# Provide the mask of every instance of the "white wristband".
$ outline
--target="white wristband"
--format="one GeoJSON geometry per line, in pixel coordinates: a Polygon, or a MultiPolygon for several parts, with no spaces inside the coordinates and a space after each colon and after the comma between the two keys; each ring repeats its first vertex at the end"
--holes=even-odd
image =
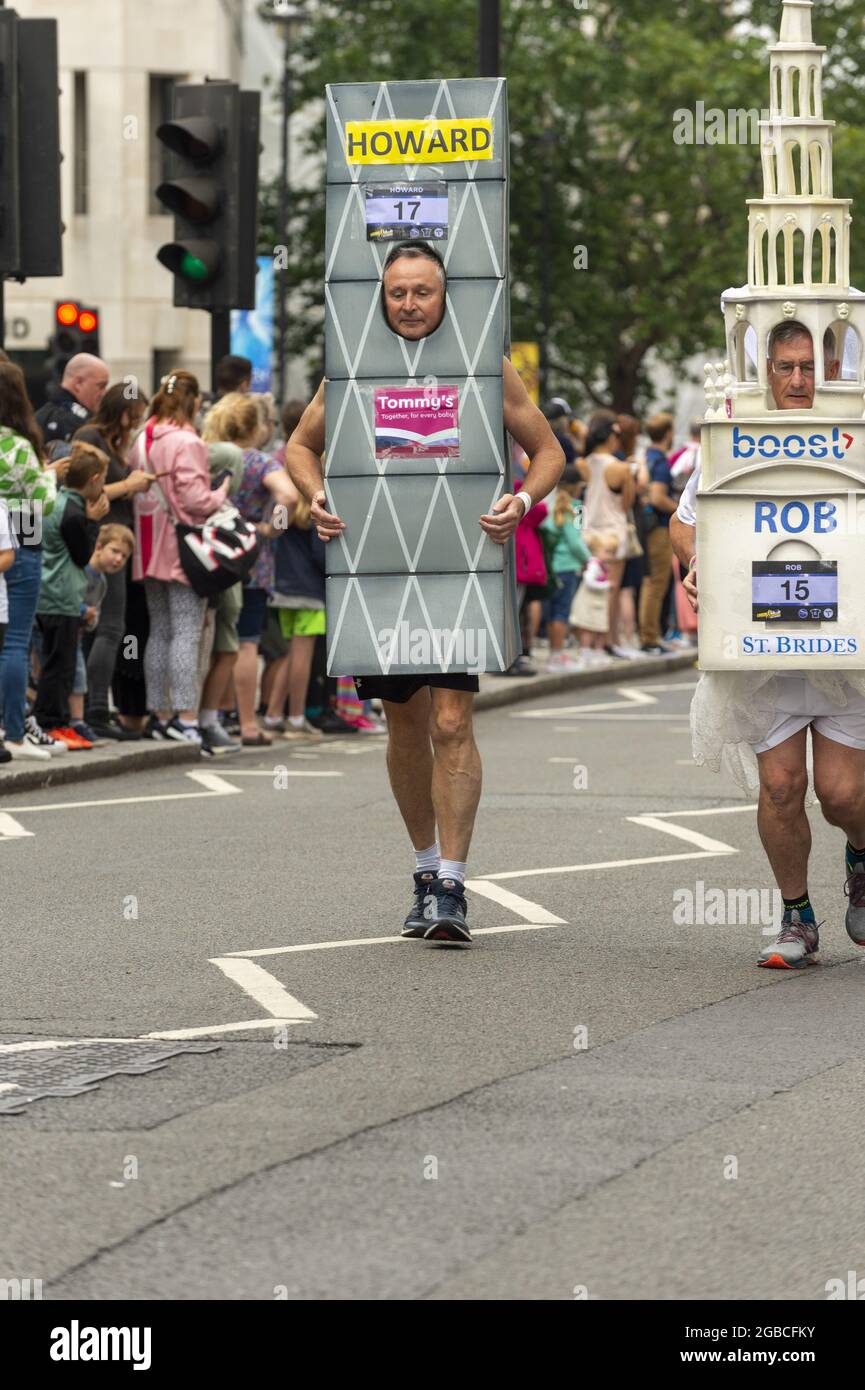
{"type": "Polygon", "coordinates": [[[534,504],[530,495],[524,490],[520,490],[516,495],[517,499],[522,501],[524,508],[524,517],[534,504]]]}

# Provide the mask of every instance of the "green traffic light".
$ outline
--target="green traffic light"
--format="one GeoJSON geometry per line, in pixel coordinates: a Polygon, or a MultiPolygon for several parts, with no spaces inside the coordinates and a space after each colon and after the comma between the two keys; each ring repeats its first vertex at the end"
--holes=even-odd
{"type": "Polygon", "coordinates": [[[188,252],[184,252],[180,264],[180,274],[186,279],[199,282],[206,281],[209,273],[204,261],[188,252]]]}

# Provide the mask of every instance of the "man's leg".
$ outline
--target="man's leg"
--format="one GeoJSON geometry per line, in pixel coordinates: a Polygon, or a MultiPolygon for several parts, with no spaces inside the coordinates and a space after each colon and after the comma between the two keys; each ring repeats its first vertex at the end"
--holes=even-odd
{"type": "Polygon", "coordinates": [[[482,773],[480,756],[474,739],[472,721],[474,692],[433,687],[431,691],[432,711],[430,730],[434,752],[432,776],[432,801],[439,830],[439,841],[442,858],[465,863],[467,858],[482,787],[482,773]]]}
{"type": "Polygon", "coordinates": [[[422,687],[405,703],[381,700],[388,728],[387,765],[391,788],[413,846],[417,852],[434,844],[436,819],[432,796],[433,758],[430,737],[431,704],[429,687],[422,687]]]}
{"type": "Polygon", "coordinates": [[[762,967],[796,969],[815,963],[819,944],[817,926],[808,896],[807,873],[811,842],[811,832],[804,805],[807,782],[806,752],[808,727],[799,730],[774,748],[757,755],[760,777],[760,793],[758,809],[758,828],[763,845],[785,903],[782,927],[778,937],[760,953],[757,964],[762,967]]]}
{"type": "Polygon", "coordinates": [[[814,731],[814,772],[815,788],[824,817],[830,824],[842,828],[848,838],[845,849],[846,891],[849,900],[844,921],[847,932],[854,944],[865,947],[865,752],[814,731]]]}
{"type": "Polygon", "coordinates": [[[760,790],[758,810],[758,829],[762,843],[783,899],[802,897],[807,893],[807,868],[811,845],[811,832],[804,806],[807,787],[806,749],[807,745],[807,729],[802,729],[776,747],[757,755],[760,780],[760,790]]]}
{"type": "Polygon", "coordinates": [[[849,844],[857,849],[865,848],[865,751],[837,742],[815,731],[813,736],[814,776],[815,789],[825,820],[845,831],[849,844]]]}

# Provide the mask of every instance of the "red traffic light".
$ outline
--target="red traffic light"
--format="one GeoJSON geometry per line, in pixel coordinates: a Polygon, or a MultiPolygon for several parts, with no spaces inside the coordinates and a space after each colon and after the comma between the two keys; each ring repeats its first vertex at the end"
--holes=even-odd
{"type": "Polygon", "coordinates": [[[98,318],[96,314],[89,310],[81,310],[78,320],[78,325],[81,331],[87,333],[95,332],[98,327],[98,318]]]}
{"type": "Polygon", "coordinates": [[[77,304],[70,302],[58,303],[55,310],[57,322],[65,327],[70,327],[79,322],[79,308],[77,304]]]}

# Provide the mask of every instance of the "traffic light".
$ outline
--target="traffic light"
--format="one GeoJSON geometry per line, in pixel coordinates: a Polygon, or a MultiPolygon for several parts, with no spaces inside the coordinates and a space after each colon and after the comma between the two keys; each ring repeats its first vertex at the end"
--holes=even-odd
{"type": "Polygon", "coordinates": [[[55,330],[49,342],[49,358],[46,364],[48,377],[48,387],[59,385],[69,361],[76,354],[84,352],[99,356],[99,310],[82,306],[74,301],[57,301],[55,305],[55,330]]]}
{"type": "Polygon", "coordinates": [[[156,197],[174,217],[174,240],[160,247],[156,257],[174,274],[174,305],[217,311],[255,306],[258,153],[259,149],[259,93],[241,92],[235,84],[220,81],[201,84],[182,84],[175,88],[173,118],[158,127],[155,135],[172,154],[172,177],[155,189],[156,197]]]}
{"type": "Polygon", "coordinates": [[[21,19],[14,10],[0,9],[0,206],[0,275],[21,278],[62,274],[62,225],[60,217],[60,172],[57,31],[56,20],[21,19]]]}
{"type": "Polygon", "coordinates": [[[17,90],[18,40],[17,14],[0,8],[0,131],[2,135],[0,139],[0,276],[13,275],[17,272],[20,249],[20,224],[18,200],[18,111],[17,90]]]}

